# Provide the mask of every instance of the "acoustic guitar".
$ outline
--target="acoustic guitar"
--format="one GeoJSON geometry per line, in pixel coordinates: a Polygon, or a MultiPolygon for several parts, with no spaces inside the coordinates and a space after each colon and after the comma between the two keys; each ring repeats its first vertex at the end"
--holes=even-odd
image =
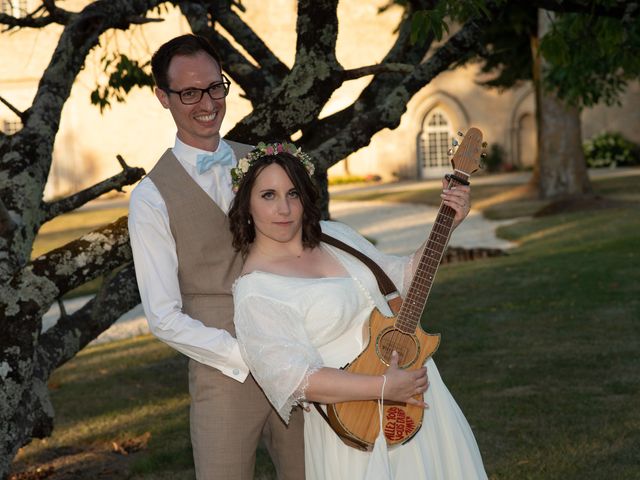
{"type": "MultiPolygon", "coordinates": [[[[438,268],[450,237],[455,211],[442,203],[404,300],[397,296],[388,302],[395,316],[386,317],[374,308],[369,320],[369,344],[359,356],[343,368],[354,373],[373,375],[383,375],[389,365],[391,355],[394,350],[398,353],[398,364],[401,369],[415,370],[422,367],[438,348],[441,335],[426,333],[419,323],[438,268]]],[[[344,402],[327,405],[327,414],[330,425],[346,444],[362,450],[371,450],[380,429],[378,402],[374,400],[344,402]]],[[[415,435],[422,426],[423,411],[421,407],[402,403],[385,401],[383,407],[383,429],[388,445],[405,443],[415,435]]],[[[446,176],[450,188],[459,185],[467,185],[471,174],[478,169],[483,145],[481,131],[476,128],[470,128],[452,157],[453,173],[446,176]]]]}

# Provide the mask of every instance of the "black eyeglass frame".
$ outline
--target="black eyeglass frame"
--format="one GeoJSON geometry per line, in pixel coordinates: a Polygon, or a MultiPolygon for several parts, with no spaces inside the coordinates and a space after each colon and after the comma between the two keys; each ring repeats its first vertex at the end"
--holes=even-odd
{"type": "Polygon", "coordinates": [[[223,73],[221,82],[217,82],[203,89],[195,87],[191,87],[178,91],[167,88],[162,89],[168,93],[177,94],[184,105],[195,105],[201,101],[205,92],[209,95],[212,100],[216,100],[224,98],[228,95],[231,82],[223,73]],[[197,92],[201,93],[197,100],[191,101],[185,101],[182,95],[186,92],[197,92]],[[224,94],[221,96],[214,96],[212,93],[212,89],[220,87],[222,85],[224,94]]]}

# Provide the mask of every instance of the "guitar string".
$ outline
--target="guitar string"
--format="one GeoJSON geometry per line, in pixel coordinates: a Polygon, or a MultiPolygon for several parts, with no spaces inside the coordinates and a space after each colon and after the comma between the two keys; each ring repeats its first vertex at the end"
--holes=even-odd
{"type": "MultiPolygon", "coordinates": [[[[384,353],[388,360],[392,351],[397,351],[399,355],[399,365],[403,365],[408,352],[407,348],[412,348],[415,344],[412,337],[402,330],[415,331],[419,322],[438,267],[442,259],[455,215],[455,209],[442,204],[424,249],[409,290],[399,312],[396,324],[397,328],[390,333],[390,340],[386,343],[387,349],[383,347],[384,353]],[[406,316],[414,319],[406,321],[406,316]]],[[[451,179],[447,188],[461,184],[451,179]]]]}

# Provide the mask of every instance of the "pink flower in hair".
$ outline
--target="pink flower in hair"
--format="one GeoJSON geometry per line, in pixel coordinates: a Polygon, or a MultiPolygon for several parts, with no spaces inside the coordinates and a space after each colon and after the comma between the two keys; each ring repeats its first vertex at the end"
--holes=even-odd
{"type": "Polygon", "coordinates": [[[237,192],[243,178],[249,170],[254,162],[264,156],[275,155],[279,153],[285,152],[289,153],[298,159],[311,177],[314,173],[315,169],[310,157],[294,144],[286,142],[282,143],[273,143],[268,145],[263,142],[259,142],[255,149],[248,153],[245,157],[240,159],[235,167],[231,169],[232,187],[234,193],[237,192]]]}

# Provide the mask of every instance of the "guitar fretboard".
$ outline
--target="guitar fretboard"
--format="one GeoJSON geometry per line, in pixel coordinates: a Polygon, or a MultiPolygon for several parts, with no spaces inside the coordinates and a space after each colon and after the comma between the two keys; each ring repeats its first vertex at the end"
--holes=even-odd
{"type": "MultiPolygon", "coordinates": [[[[451,234],[453,222],[455,215],[455,210],[448,206],[441,204],[440,208],[420,259],[410,286],[400,309],[394,326],[402,332],[410,334],[415,331],[423,312],[437,271],[447,246],[451,234]]],[[[449,188],[462,184],[454,179],[450,179],[449,188]]]]}

